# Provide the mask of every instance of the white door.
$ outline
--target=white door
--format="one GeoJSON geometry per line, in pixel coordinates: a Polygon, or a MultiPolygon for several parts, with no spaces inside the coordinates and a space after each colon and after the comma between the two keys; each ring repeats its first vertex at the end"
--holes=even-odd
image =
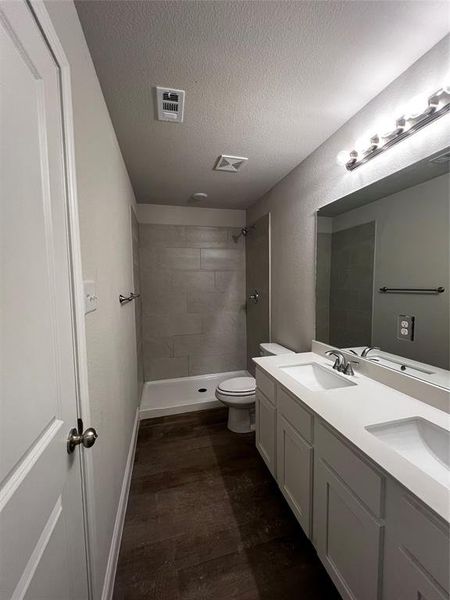
{"type": "Polygon", "coordinates": [[[0,600],[81,600],[87,598],[87,566],[81,480],[81,461],[80,446],[70,456],[65,448],[69,430],[77,424],[77,389],[70,268],[59,73],[57,66],[28,5],[21,1],[0,2],[0,72],[1,116],[0,147],[0,512],[0,600]]]}

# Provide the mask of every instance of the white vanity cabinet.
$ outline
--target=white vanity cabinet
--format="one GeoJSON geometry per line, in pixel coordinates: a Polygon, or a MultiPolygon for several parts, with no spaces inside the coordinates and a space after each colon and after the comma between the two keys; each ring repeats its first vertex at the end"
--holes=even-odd
{"type": "Polygon", "coordinates": [[[386,492],[386,527],[384,563],[383,600],[448,600],[450,588],[450,546],[449,525],[440,519],[393,480],[388,480],[386,492]]]}
{"type": "Polygon", "coordinates": [[[314,474],[313,531],[313,542],[320,558],[339,591],[344,599],[379,600],[381,590],[381,566],[383,549],[382,545],[384,524],[381,511],[382,507],[383,481],[382,475],[360,457],[341,439],[326,427],[320,420],[315,419],[314,449],[315,453],[314,474]]]}
{"type": "Polygon", "coordinates": [[[272,475],[276,478],[276,410],[275,406],[262,392],[257,389],[255,406],[256,436],[256,446],[272,475]]]}
{"type": "Polygon", "coordinates": [[[255,413],[256,446],[272,475],[276,478],[276,385],[274,380],[257,368],[256,371],[256,384],[257,388],[256,392],[255,413]]]}
{"type": "Polygon", "coordinates": [[[308,405],[257,367],[256,420],[256,445],[290,507],[307,536],[311,538],[319,557],[344,600],[450,600],[450,544],[449,525],[414,497],[315,413],[312,404],[308,405]]]}
{"type": "Polygon", "coordinates": [[[280,489],[307,536],[311,536],[312,516],[313,449],[311,444],[313,433],[313,415],[282,388],[278,386],[277,393],[277,479],[280,489]]]}

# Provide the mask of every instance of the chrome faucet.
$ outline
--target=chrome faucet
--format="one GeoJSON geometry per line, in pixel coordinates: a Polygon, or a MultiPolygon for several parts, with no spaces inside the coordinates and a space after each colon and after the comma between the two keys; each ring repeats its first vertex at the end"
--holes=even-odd
{"type": "Polygon", "coordinates": [[[325,356],[332,356],[336,357],[333,365],[333,369],[350,376],[354,376],[354,371],[352,366],[352,362],[357,362],[355,361],[348,361],[342,352],[338,350],[330,350],[325,352],[325,356]]]}
{"type": "Polygon", "coordinates": [[[339,372],[343,372],[343,367],[345,360],[345,358],[341,351],[335,350],[330,350],[325,352],[326,357],[327,356],[332,356],[336,357],[334,362],[333,369],[339,371],[339,372]]]}
{"type": "Polygon", "coordinates": [[[365,347],[361,354],[362,359],[363,358],[367,358],[368,354],[373,350],[378,350],[378,351],[382,350],[378,347],[365,347]]]}

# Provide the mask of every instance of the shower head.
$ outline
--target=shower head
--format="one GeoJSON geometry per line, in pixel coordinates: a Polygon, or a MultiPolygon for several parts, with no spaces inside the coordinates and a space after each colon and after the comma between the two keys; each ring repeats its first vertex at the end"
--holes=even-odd
{"type": "Polygon", "coordinates": [[[244,237],[246,237],[250,231],[256,228],[255,225],[251,225],[249,226],[245,226],[243,227],[238,235],[233,235],[233,238],[236,243],[241,235],[244,237]]]}

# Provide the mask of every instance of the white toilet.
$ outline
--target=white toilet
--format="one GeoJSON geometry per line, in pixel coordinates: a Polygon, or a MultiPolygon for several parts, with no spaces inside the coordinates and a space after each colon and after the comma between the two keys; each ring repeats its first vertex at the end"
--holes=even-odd
{"type": "MultiPolygon", "coordinates": [[[[215,394],[217,399],[228,407],[228,429],[237,433],[247,433],[254,430],[255,420],[255,403],[256,381],[254,377],[237,377],[223,381],[217,386],[215,394]]],[[[292,351],[276,343],[262,343],[260,346],[260,356],[269,356],[273,355],[293,353],[292,351]]]]}

